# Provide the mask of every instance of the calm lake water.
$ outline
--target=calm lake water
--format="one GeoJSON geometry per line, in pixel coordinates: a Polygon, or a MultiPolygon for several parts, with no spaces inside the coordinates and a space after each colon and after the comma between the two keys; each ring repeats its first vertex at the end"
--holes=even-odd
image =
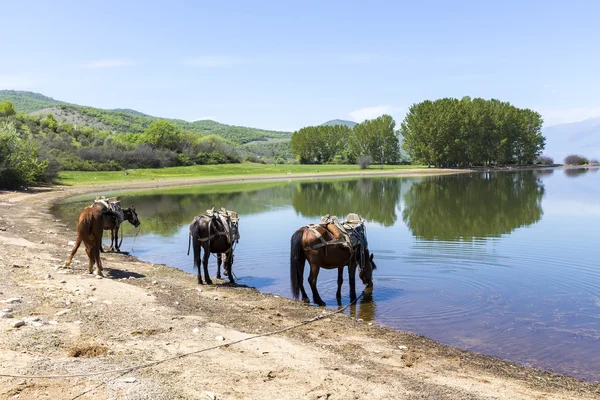
{"type": "MultiPolygon", "coordinates": [[[[289,238],[297,228],[316,221],[326,213],[343,217],[350,212],[357,212],[366,219],[369,244],[378,267],[374,274],[373,301],[359,303],[354,312],[356,317],[424,335],[454,346],[493,355],[522,364],[541,367],[589,380],[600,381],[600,169],[585,169],[554,169],[514,172],[488,172],[424,178],[368,178],[303,182],[270,182],[258,184],[221,185],[119,194],[123,206],[135,205],[142,223],[139,234],[134,241],[135,228],[126,223],[122,249],[146,261],[167,264],[194,274],[192,257],[187,255],[189,224],[193,217],[214,206],[236,210],[240,215],[240,242],[236,250],[234,271],[239,283],[255,287],[262,291],[291,297],[289,286],[289,238]]],[[[335,306],[336,271],[321,270],[318,282],[320,293],[329,306],[335,306]]],[[[57,216],[75,226],[78,210],[90,202],[90,198],[58,205],[55,210],[57,216]]],[[[209,268],[213,277],[216,273],[216,259],[211,257],[209,268]]],[[[342,303],[349,303],[346,275],[342,303]]],[[[364,288],[357,277],[357,290],[364,288]]]]}

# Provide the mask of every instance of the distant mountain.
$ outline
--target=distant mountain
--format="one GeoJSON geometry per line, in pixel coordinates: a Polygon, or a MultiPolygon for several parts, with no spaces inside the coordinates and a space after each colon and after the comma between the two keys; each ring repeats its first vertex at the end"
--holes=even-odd
{"type": "Polygon", "coordinates": [[[178,119],[161,118],[148,115],[132,109],[115,109],[109,110],[77,105],[56,100],[38,93],[22,91],[6,90],[0,90],[0,102],[10,101],[18,112],[40,115],[52,114],[57,120],[80,125],[84,125],[119,133],[141,133],[153,122],[159,119],[165,119],[187,131],[204,135],[213,134],[220,136],[236,144],[242,144],[259,141],[288,140],[292,137],[290,132],[273,131],[247,127],[227,125],[208,120],[190,122],[178,119]]]}
{"type": "Polygon", "coordinates": [[[546,138],[546,146],[543,154],[553,157],[556,163],[562,163],[567,155],[574,154],[579,154],[589,159],[600,159],[600,117],[577,122],[555,125],[542,129],[542,133],[546,138]]]}
{"type": "Polygon", "coordinates": [[[321,126],[328,126],[343,125],[353,128],[358,123],[351,121],[338,119],[334,119],[321,124],[321,126]]]}

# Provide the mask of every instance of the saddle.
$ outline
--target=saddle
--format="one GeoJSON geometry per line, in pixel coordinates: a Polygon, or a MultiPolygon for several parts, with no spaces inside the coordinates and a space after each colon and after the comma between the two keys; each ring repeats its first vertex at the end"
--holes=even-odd
{"type": "Polygon", "coordinates": [[[106,209],[111,211],[117,216],[119,220],[118,222],[119,224],[125,220],[125,216],[123,211],[120,205],[120,202],[117,197],[107,198],[103,196],[95,198],[94,204],[98,203],[103,205],[106,209]]]}
{"type": "Polygon", "coordinates": [[[214,223],[218,227],[216,231],[224,232],[227,237],[231,243],[240,239],[239,229],[232,230],[233,226],[239,224],[239,217],[236,211],[228,210],[222,207],[218,211],[213,208],[205,211],[207,213],[195,218],[200,218],[209,219],[210,223],[214,223]]]}
{"type": "Polygon", "coordinates": [[[366,230],[363,219],[357,213],[349,213],[345,221],[341,221],[336,217],[329,214],[324,215],[318,224],[311,224],[306,226],[321,240],[321,247],[327,245],[340,244],[350,249],[354,249],[358,246],[368,247],[366,235],[366,230]],[[317,230],[319,226],[328,231],[334,240],[327,242],[317,230]]]}

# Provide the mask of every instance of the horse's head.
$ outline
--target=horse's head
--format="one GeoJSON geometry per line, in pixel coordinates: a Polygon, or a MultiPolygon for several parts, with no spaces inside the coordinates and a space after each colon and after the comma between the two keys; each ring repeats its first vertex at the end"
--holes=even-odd
{"type": "Polygon", "coordinates": [[[237,241],[240,239],[239,228],[239,219],[237,218],[231,218],[231,232],[233,241],[237,241]]]}
{"type": "Polygon", "coordinates": [[[364,265],[359,265],[359,277],[368,289],[373,286],[372,276],[373,272],[376,268],[373,258],[374,254],[370,254],[368,249],[365,247],[364,254],[364,265]]]}
{"type": "Polygon", "coordinates": [[[136,227],[137,229],[141,223],[138,218],[138,216],[135,210],[135,206],[132,206],[128,208],[123,210],[126,220],[136,227]]]}

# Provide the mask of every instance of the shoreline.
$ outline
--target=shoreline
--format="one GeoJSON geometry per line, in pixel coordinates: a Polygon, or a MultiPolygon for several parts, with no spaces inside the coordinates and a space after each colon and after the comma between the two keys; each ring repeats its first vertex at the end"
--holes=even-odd
{"type": "Polygon", "coordinates": [[[13,305],[13,318],[1,319],[0,366],[1,373],[28,374],[50,371],[56,373],[124,367],[218,344],[223,337],[223,346],[202,356],[193,356],[129,373],[138,383],[127,383],[112,375],[64,380],[28,380],[0,377],[0,396],[19,394],[24,398],[35,398],[45,392],[73,396],[98,385],[83,398],[99,399],[112,396],[136,398],[202,398],[205,391],[214,392],[218,398],[412,398],[416,397],[457,399],[468,398],[596,398],[600,392],[600,383],[583,383],[572,377],[518,365],[492,357],[447,346],[422,336],[365,322],[360,319],[360,305],[351,308],[350,315],[338,314],[280,335],[252,340],[235,346],[225,346],[229,341],[275,330],[321,315],[326,310],[242,286],[233,288],[221,281],[212,286],[198,286],[193,275],[172,267],[143,262],[132,256],[107,253],[101,255],[106,273],[110,272],[112,279],[97,279],[86,274],[87,257],[81,248],[75,257],[74,270],[58,268],[64,261],[76,234],[61,221],[54,220],[49,209],[59,199],[105,190],[136,189],[248,181],[324,178],[370,175],[388,175],[411,176],[471,172],[467,170],[431,170],[425,174],[423,170],[385,171],[381,174],[310,174],[278,176],[177,179],[47,188],[25,192],[0,192],[0,242],[5,249],[0,255],[0,300],[20,297],[22,301],[13,305]],[[106,347],[106,353],[96,357],[68,357],[69,351],[77,347],[106,347]],[[58,321],[38,327],[33,323],[17,328],[6,328],[20,317],[37,316],[43,321],[58,321]]]}

